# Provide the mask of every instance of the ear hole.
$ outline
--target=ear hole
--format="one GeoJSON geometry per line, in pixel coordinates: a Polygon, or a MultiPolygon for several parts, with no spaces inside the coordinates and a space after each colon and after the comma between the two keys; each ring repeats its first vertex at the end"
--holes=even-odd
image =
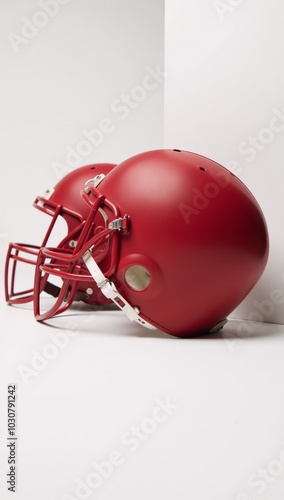
{"type": "Polygon", "coordinates": [[[128,286],[134,290],[139,291],[141,291],[145,289],[150,284],[151,278],[150,274],[149,273],[146,268],[140,265],[131,265],[133,266],[128,267],[125,273],[125,280],[128,286]]]}

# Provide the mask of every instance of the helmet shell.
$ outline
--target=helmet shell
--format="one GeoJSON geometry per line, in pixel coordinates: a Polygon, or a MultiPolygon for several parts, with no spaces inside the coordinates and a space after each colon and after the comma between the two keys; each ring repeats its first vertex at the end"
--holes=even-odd
{"type": "Polygon", "coordinates": [[[247,187],[232,173],[214,161],[198,154],[177,150],[154,150],[137,155],[119,164],[103,181],[99,187],[105,197],[118,206],[121,214],[128,214],[131,220],[129,233],[121,238],[119,262],[112,279],[120,292],[130,304],[139,308],[142,317],[155,326],[175,336],[186,336],[207,332],[229,315],[247,295],[261,276],[268,258],[268,235],[265,219],[258,203],[247,187]]]}

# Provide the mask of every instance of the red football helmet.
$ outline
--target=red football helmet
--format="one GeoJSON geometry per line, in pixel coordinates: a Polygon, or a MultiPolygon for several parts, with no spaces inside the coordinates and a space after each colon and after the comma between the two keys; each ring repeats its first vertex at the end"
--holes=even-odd
{"type": "MultiPolygon", "coordinates": [[[[72,249],[76,246],[79,236],[83,232],[86,219],[89,215],[89,208],[80,195],[81,188],[88,182],[96,184],[106,176],[116,165],[103,163],[88,165],[74,170],[61,179],[52,190],[47,190],[43,197],[37,197],[33,205],[39,210],[52,217],[49,227],[40,246],[19,243],[10,243],[7,253],[5,271],[5,291],[6,301],[11,304],[22,304],[33,300],[34,296],[33,284],[34,278],[34,271],[30,282],[31,286],[27,289],[16,290],[19,285],[17,281],[21,282],[22,272],[21,263],[28,264],[35,266],[39,250],[41,246],[46,246],[56,231],[56,224],[61,220],[65,221],[65,234],[60,234],[58,248],[63,252],[72,249]]],[[[97,288],[97,294],[87,294],[91,289],[86,291],[87,282],[78,283],[77,294],[73,299],[83,300],[87,298],[89,303],[109,303],[97,288]]],[[[102,211],[98,211],[94,219],[94,224],[97,228],[92,228],[93,233],[104,229],[106,223],[102,211]]],[[[49,296],[57,297],[60,289],[56,284],[47,281],[45,290],[49,296]]]]}
{"type": "Polygon", "coordinates": [[[268,258],[268,237],[266,225],[261,209],[252,194],[236,176],[217,163],[200,155],[181,150],[157,150],[139,154],[121,163],[98,183],[88,183],[81,193],[89,212],[84,226],[76,229],[76,247],[72,249],[66,243],[57,248],[42,247],[39,251],[35,276],[34,305],[35,316],[39,320],[43,320],[65,309],[69,297],[73,298],[78,290],[78,282],[84,283],[85,278],[89,287],[93,289],[95,285],[107,299],[112,301],[132,319],[149,328],[158,328],[172,335],[182,337],[216,331],[226,322],[226,318],[246,296],[261,276],[268,258]],[[40,299],[52,275],[60,277],[62,284],[56,306],[48,310],[42,310],[40,299]],[[96,220],[100,211],[106,224],[98,228],[96,220]],[[90,285],[90,274],[94,281],[90,285]]]}

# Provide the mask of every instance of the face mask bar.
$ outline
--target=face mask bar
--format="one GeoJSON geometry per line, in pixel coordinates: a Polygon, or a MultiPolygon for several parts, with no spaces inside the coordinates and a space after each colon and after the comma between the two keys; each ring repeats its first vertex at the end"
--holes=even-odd
{"type": "Polygon", "coordinates": [[[36,266],[35,283],[34,312],[37,320],[44,321],[67,310],[70,306],[75,297],[78,281],[94,281],[105,297],[111,300],[127,315],[130,320],[134,320],[145,327],[154,330],[153,326],[141,317],[138,308],[132,307],[118,292],[113,282],[108,279],[115,271],[117,267],[119,238],[128,232],[129,219],[127,215],[121,218],[117,207],[106,199],[97,189],[95,185],[89,182],[81,195],[91,208],[90,212],[76,246],[73,252],[64,252],[49,248],[41,248],[36,266]],[[45,289],[50,275],[57,276],[62,279],[63,283],[55,303],[49,310],[41,312],[40,295],[45,289]],[[112,212],[114,219],[109,222],[108,227],[90,238],[94,227],[94,219],[97,212],[102,206],[112,212]],[[108,237],[110,241],[110,262],[108,270],[103,273],[99,267],[97,261],[93,256],[98,248],[108,237]]]}
{"type": "Polygon", "coordinates": [[[33,288],[24,289],[18,293],[15,289],[15,283],[18,265],[19,262],[35,266],[39,250],[40,247],[33,245],[29,245],[18,243],[10,243],[8,248],[5,266],[4,280],[5,296],[6,302],[10,304],[21,304],[29,302],[33,300],[33,288]]]}
{"type": "MultiPolygon", "coordinates": [[[[104,197],[98,191],[98,195],[95,201],[87,196],[86,200],[91,209],[79,235],[74,249],[63,249],[44,247],[40,249],[36,267],[34,287],[34,312],[37,320],[42,321],[50,318],[63,312],[68,309],[76,297],[76,293],[78,282],[86,281],[93,284],[93,280],[81,258],[91,244],[95,246],[96,250],[97,260],[100,261],[104,256],[104,252],[98,253],[101,245],[109,245],[111,254],[111,258],[108,273],[113,273],[116,268],[118,251],[118,235],[111,234],[112,230],[108,228],[102,230],[93,236],[95,229],[95,218],[98,211],[104,201],[104,197]],[[46,311],[41,311],[41,295],[44,291],[48,293],[52,288],[56,291],[53,295],[56,299],[55,303],[46,311]],[[49,286],[50,278],[55,276],[62,280],[60,287],[49,286]],[[111,246],[108,240],[110,236],[112,239],[111,246]]],[[[113,212],[115,216],[118,215],[116,207],[109,203],[105,205],[113,212]]],[[[88,186],[89,195],[91,192],[88,186]]],[[[92,181],[88,181],[89,186],[92,181]]]]}
{"type": "MultiPolygon", "coordinates": [[[[83,297],[76,296],[77,292],[78,282],[85,282],[93,285],[93,279],[81,258],[81,252],[68,250],[60,251],[56,248],[49,248],[45,247],[40,249],[36,269],[34,288],[34,313],[37,320],[42,321],[49,319],[54,316],[62,313],[68,309],[74,300],[82,299],[83,297]],[[41,302],[41,295],[44,291],[50,294],[56,299],[54,303],[47,311],[42,311],[41,302]],[[62,283],[60,287],[52,285],[50,279],[55,277],[61,279],[62,283]]],[[[108,236],[110,230],[105,230],[95,236],[93,244],[97,246],[108,236]]]]}
{"type": "MultiPolygon", "coordinates": [[[[46,197],[37,197],[33,204],[34,207],[53,217],[49,225],[48,229],[40,246],[22,243],[10,243],[8,248],[5,265],[4,279],[5,299],[8,304],[14,305],[27,303],[32,301],[34,297],[34,291],[33,286],[16,292],[16,276],[21,275],[18,271],[19,265],[21,263],[35,266],[40,248],[46,246],[59,215],[65,218],[71,218],[77,221],[76,227],[65,236],[63,240],[59,243],[58,248],[62,248],[73,238],[75,239],[77,233],[81,232],[83,226],[83,222],[81,216],[73,211],[66,209],[50,200],[46,197]]],[[[31,273],[31,285],[34,281],[34,273],[31,273]]],[[[49,191],[47,195],[51,195],[54,191],[49,191]]]]}

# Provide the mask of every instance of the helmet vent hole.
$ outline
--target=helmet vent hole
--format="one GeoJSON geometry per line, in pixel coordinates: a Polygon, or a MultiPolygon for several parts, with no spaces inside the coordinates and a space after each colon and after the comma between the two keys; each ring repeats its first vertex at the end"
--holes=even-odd
{"type": "Polygon", "coordinates": [[[134,290],[139,291],[141,291],[145,289],[150,284],[151,278],[150,274],[149,273],[146,268],[140,265],[131,265],[133,266],[128,267],[125,273],[125,280],[128,286],[134,290]]]}
{"type": "Polygon", "coordinates": [[[199,167],[199,170],[204,171],[205,171],[207,170],[203,167],[199,167]]]}
{"type": "Polygon", "coordinates": [[[97,169],[95,168],[97,167],[93,166],[89,168],[92,170],[97,169]]]}
{"type": "Polygon", "coordinates": [[[181,150],[179,149],[173,149],[173,151],[177,152],[181,152],[181,150]]]}

